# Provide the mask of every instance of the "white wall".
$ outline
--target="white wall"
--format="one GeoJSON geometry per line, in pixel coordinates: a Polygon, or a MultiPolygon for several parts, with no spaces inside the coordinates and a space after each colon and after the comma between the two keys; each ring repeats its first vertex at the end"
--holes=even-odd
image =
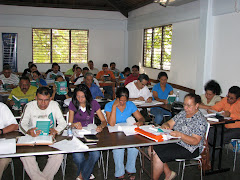
{"type": "MultiPolygon", "coordinates": [[[[18,33],[18,52],[17,56],[18,60],[18,71],[21,72],[27,67],[27,63],[32,60],[32,28],[51,28],[74,29],[89,29],[89,59],[93,60],[96,67],[100,69],[103,63],[109,63],[113,61],[117,61],[117,68],[121,70],[127,66],[127,50],[126,46],[127,38],[127,19],[118,12],[102,11],[79,10],[46,8],[12,6],[0,5],[0,33],[5,32],[18,33]]],[[[44,72],[52,66],[49,64],[38,64],[38,69],[44,72]]],[[[60,64],[61,68],[61,71],[65,71],[73,66],[70,64],[60,64]]],[[[0,46],[0,57],[2,57],[2,43],[0,46]]],[[[82,67],[88,66],[86,64],[79,65],[82,67]]],[[[0,61],[0,65],[2,68],[2,61],[0,61]]]]}
{"type": "Polygon", "coordinates": [[[215,31],[214,35],[213,66],[212,72],[213,74],[213,78],[217,80],[220,84],[223,90],[222,96],[225,96],[227,93],[229,88],[234,85],[240,86],[239,70],[240,64],[240,34],[239,36],[240,30],[240,17],[240,13],[231,13],[229,14],[221,15],[215,17],[215,31]]]}

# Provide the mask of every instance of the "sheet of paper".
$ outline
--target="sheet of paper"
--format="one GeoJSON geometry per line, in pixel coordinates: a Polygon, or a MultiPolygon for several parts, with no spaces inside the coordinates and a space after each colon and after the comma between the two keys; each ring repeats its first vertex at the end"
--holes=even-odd
{"type": "Polygon", "coordinates": [[[133,125],[129,126],[121,126],[122,131],[123,131],[126,136],[135,135],[136,133],[134,129],[138,126],[136,125],[133,125]]]}
{"type": "Polygon", "coordinates": [[[72,152],[79,150],[86,150],[90,148],[86,145],[76,137],[74,135],[72,139],[73,140],[66,140],[66,139],[53,144],[54,145],[48,145],[51,147],[61,150],[61,151],[72,152]]]}
{"type": "Polygon", "coordinates": [[[7,139],[3,138],[1,139],[0,140],[0,154],[11,154],[16,153],[16,141],[15,137],[14,139],[7,139]]]}
{"type": "MultiPolygon", "coordinates": [[[[96,135],[97,133],[96,128],[98,127],[94,124],[90,124],[86,127],[84,127],[80,130],[78,129],[74,129],[72,130],[74,135],[77,137],[81,137],[81,138],[85,135],[96,135]]],[[[64,130],[62,134],[62,136],[67,136],[67,130],[64,130]]]]}
{"type": "Polygon", "coordinates": [[[147,102],[143,101],[144,103],[138,105],[141,107],[150,106],[158,105],[163,104],[165,104],[163,102],[159,102],[159,101],[154,100],[150,103],[146,103],[147,102]]]}

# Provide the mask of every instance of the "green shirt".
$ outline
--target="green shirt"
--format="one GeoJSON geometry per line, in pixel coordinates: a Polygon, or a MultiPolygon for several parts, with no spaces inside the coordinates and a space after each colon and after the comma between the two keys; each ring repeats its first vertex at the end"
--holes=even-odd
{"type": "Polygon", "coordinates": [[[11,92],[8,98],[10,100],[12,100],[12,95],[16,96],[18,99],[22,99],[27,98],[29,103],[31,100],[32,102],[32,99],[33,101],[36,95],[37,87],[33,86],[30,86],[30,87],[25,95],[21,90],[19,86],[15,88],[11,91],[11,92]]]}
{"type": "Polygon", "coordinates": [[[68,70],[63,74],[68,75],[73,75],[74,73],[72,69],[72,68],[68,70]]]}

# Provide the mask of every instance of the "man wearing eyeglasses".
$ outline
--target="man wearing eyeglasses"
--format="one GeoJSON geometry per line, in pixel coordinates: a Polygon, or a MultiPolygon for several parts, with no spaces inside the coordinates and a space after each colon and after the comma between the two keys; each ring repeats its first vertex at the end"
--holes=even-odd
{"type": "MultiPolygon", "coordinates": [[[[224,117],[229,117],[233,120],[240,120],[240,88],[237,86],[232,86],[229,90],[227,96],[224,98],[219,102],[210,108],[211,109],[216,111],[221,112],[224,117]]],[[[234,123],[225,124],[224,132],[224,136],[223,143],[224,144],[230,143],[231,139],[240,137],[240,121],[237,121],[234,123]]],[[[211,128],[209,134],[209,142],[212,143],[213,141],[214,134],[214,130],[215,129],[211,128]]],[[[220,136],[221,130],[221,129],[219,126],[216,144],[217,146],[220,145],[220,140],[221,134],[220,136]]]]}

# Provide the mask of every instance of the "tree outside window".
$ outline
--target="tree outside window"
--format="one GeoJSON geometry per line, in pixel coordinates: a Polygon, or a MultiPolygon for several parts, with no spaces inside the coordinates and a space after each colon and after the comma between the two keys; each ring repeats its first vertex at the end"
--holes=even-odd
{"type": "Polygon", "coordinates": [[[34,63],[87,63],[88,57],[88,30],[75,30],[53,29],[37,29],[33,28],[32,31],[32,38],[33,60],[34,63]]]}
{"type": "Polygon", "coordinates": [[[143,49],[144,47],[143,63],[144,67],[155,68],[155,69],[166,70],[170,70],[171,64],[171,59],[172,39],[172,25],[168,25],[164,26],[156,27],[144,29],[144,42],[143,49]]]}

